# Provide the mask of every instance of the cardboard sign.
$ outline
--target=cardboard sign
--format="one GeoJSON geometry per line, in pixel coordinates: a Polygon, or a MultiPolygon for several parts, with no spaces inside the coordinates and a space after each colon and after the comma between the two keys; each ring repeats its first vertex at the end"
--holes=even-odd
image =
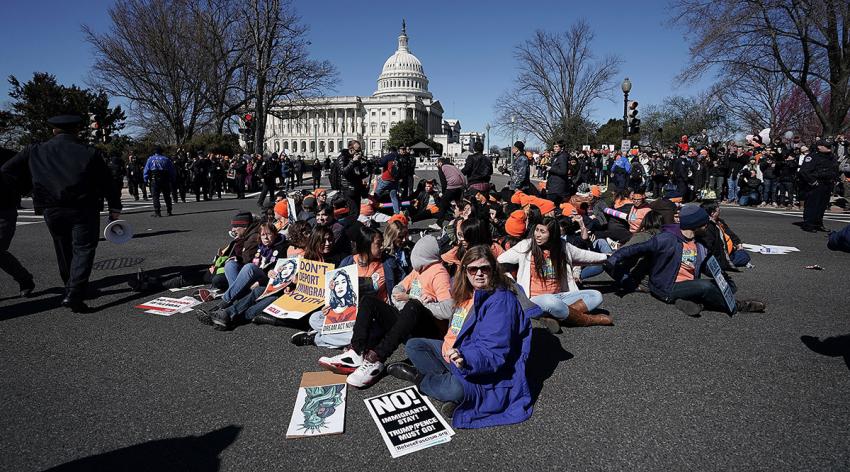
{"type": "Polygon", "coordinates": [[[325,302],[325,273],[334,269],[333,264],[308,260],[299,258],[296,280],[296,287],[294,291],[283,295],[266,308],[264,312],[282,319],[299,319],[321,308],[325,302]]]}
{"type": "Polygon", "coordinates": [[[170,316],[176,313],[184,313],[192,310],[193,307],[201,303],[201,302],[190,296],[180,298],[160,297],[136,306],[136,308],[143,309],[147,313],[163,316],[170,316]]]}
{"type": "Polygon", "coordinates": [[[449,442],[454,432],[450,426],[439,414],[427,398],[422,395],[415,386],[410,386],[398,390],[364,400],[370,413],[378,428],[393,458],[395,458],[442,443],[449,442]]]}
{"type": "Polygon", "coordinates": [[[791,252],[799,252],[799,248],[788,246],[770,245],[766,245],[748,244],[745,243],[741,245],[745,250],[762,254],[770,254],[774,255],[779,254],[787,254],[791,252]]]}
{"type": "Polygon", "coordinates": [[[725,279],[718,262],[714,256],[710,256],[707,261],[707,266],[715,281],[722,293],[728,309],[731,314],[735,314],[737,310],[737,306],[734,295],[731,288],[725,279]]]}
{"type": "Polygon", "coordinates": [[[356,265],[350,265],[326,273],[325,305],[330,308],[325,317],[322,327],[322,334],[327,334],[349,332],[353,330],[357,315],[359,296],[358,269],[356,265]]]}
{"type": "Polygon", "coordinates": [[[270,279],[263,293],[256,299],[258,300],[276,293],[293,282],[297,274],[299,257],[281,259],[277,260],[273,270],[276,275],[270,279]]]}
{"type": "Polygon", "coordinates": [[[287,439],[343,433],[344,427],[347,385],[345,375],[340,375],[329,372],[305,372],[302,377],[293,411],[286,435],[287,439]]]}

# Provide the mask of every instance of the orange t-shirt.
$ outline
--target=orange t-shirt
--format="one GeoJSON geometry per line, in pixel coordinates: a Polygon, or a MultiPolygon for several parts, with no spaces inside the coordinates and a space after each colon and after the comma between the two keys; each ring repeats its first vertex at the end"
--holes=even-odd
{"type": "Polygon", "coordinates": [[[641,225],[644,218],[652,209],[648,207],[640,208],[632,207],[629,213],[628,217],[628,221],[631,233],[635,233],[639,230],[641,225]]]}
{"type": "MultiPolygon", "coordinates": [[[[450,265],[459,265],[460,261],[457,254],[459,248],[456,246],[451,249],[445,253],[441,255],[441,259],[446,263],[450,265]]],[[[495,259],[499,257],[505,251],[500,244],[493,242],[490,247],[492,253],[495,259]]]]}
{"type": "Polygon", "coordinates": [[[442,354],[445,360],[449,362],[446,353],[453,348],[458,336],[469,313],[473,306],[474,298],[470,298],[470,299],[457,307],[456,308],[452,316],[448,331],[446,333],[442,347],[442,354]]]}
{"type": "Polygon", "coordinates": [[[682,243],[682,256],[676,280],[677,283],[686,281],[695,280],[696,269],[697,249],[695,240],[682,243]]]}
{"type": "Polygon", "coordinates": [[[421,299],[427,296],[435,301],[443,301],[451,298],[450,287],[451,283],[449,274],[445,267],[439,263],[435,263],[428,267],[421,273],[415,270],[406,276],[401,283],[410,298],[421,299]]]}
{"type": "Polygon", "coordinates": [[[531,259],[530,297],[546,294],[552,294],[560,292],[560,281],[556,279],[556,274],[554,266],[550,257],[550,251],[544,249],[544,265],[543,272],[544,276],[542,279],[538,274],[533,255],[531,259]]]}
{"type": "Polygon", "coordinates": [[[379,299],[386,302],[388,301],[384,270],[383,264],[380,260],[372,262],[366,266],[361,266],[359,261],[360,257],[358,254],[353,256],[354,261],[358,268],[358,277],[370,278],[372,281],[379,299]]]}
{"type": "Polygon", "coordinates": [[[289,258],[299,256],[303,256],[304,252],[304,249],[298,248],[294,246],[291,246],[287,248],[287,257],[289,258]]]}

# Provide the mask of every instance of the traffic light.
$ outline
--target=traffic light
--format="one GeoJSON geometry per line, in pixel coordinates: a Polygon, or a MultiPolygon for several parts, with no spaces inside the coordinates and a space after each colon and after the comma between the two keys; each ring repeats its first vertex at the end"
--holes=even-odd
{"type": "Polygon", "coordinates": [[[628,133],[629,135],[636,134],[640,134],[640,119],[637,118],[638,110],[638,101],[629,101],[627,108],[627,117],[628,133]]]}
{"type": "Polygon", "coordinates": [[[244,113],[243,120],[244,124],[244,128],[240,130],[244,132],[245,136],[245,140],[248,145],[251,145],[253,142],[255,130],[256,121],[251,113],[244,113]]]}

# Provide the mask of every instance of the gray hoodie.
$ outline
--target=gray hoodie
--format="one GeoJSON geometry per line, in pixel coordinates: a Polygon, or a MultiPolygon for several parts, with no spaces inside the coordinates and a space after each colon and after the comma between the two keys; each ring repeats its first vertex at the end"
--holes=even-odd
{"type": "MultiPolygon", "coordinates": [[[[411,252],[411,263],[413,267],[417,272],[421,272],[427,267],[435,263],[441,263],[438,240],[433,236],[428,235],[421,238],[414,246],[411,252]]],[[[453,301],[450,299],[428,303],[423,303],[424,307],[430,311],[435,318],[446,320],[450,319],[453,313],[453,301]]],[[[398,301],[391,297],[392,302],[398,309],[402,309],[407,301],[398,301]]],[[[397,293],[406,292],[402,284],[398,284],[393,288],[393,293],[397,293]]]]}

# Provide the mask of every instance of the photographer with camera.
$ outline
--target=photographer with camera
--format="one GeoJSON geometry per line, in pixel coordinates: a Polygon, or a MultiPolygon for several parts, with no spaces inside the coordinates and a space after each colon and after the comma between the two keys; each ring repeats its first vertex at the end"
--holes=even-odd
{"type": "Polygon", "coordinates": [[[348,144],[348,148],[342,150],[335,164],[338,168],[340,190],[347,203],[349,210],[349,214],[354,220],[360,215],[360,199],[364,197],[368,196],[368,191],[363,179],[368,176],[368,172],[366,160],[361,151],[361,143],[357,140],[351,140],[348,144]]]}

